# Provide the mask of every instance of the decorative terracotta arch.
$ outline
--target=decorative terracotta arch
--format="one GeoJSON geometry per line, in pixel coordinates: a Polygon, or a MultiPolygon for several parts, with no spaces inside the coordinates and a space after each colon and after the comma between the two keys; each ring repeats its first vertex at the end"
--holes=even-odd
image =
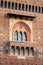
{"type": "Polygon", "coordinates": [[[14,38],[14,33],[15,31],[20,32],[22,31],[22,35],[25,31],[27,35],[27,41],[31,41],[31,29],[26,23],[22,21],[19,21],[15,23],[12,29],[12,41],[14,38]],[[19,28],[20,27],[22,28],[19,28]]]}

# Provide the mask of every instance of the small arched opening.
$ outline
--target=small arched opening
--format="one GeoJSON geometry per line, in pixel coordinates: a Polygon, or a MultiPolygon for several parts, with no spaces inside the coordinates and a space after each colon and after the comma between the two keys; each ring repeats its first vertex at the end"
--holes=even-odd
{"type": "Polygon", "coordinates": [[[15,52],[15,47],[13,46],[11,46],[11,54],[13,54],[14,56],[15,52]]]}
{"type": "Polygon", "coordinates": [[[34,48],[32,46],[30,49],[30,54],[29,52],[30,56],[32,56],[34,55],[34,48]]]}
{"type": "Polygon", "coordinates": [[[34,6],[32,6],[32,12],[34,12],[34,6]]]}
{"type": "Polygon", "coordinates": [[[22,9],[24,12],[24,4],[22,4],[22,9]]]}
{"type": "Polygon", "coordinates": [[[16,54],[19,55],[20,55],[20,49],[18,45],[16,48],[16,54]]]}
{"type": "Polygon", "coordinates": [[[25,8],[26,12],[28,9],[28,5],[26,3],[26,10],[25,8]]]}
{"type": "Polygon", "coordinates": [[[29,11],[31,11],[31,5],[29,5],[29,11]]]}
{"type": "Polygon", "coordinates": [[[25,55],[25,52],[24,47],[21,47],[21,55],[25,55]]]}
{"type": "Polygon", "coordinates": [[[38,7],[36,5],[35,8],[35,12],[37,12],[38,7]]]}
{"type": "Polygon", "coordinates": [[[11,4],[12,3],[8,2],[8,9],[10,9],[11,4]]]}
{"type": "Polygon", "coordinates": [[[28,48],[27,46],[25,51],[27,52],[25,52],[27,56],[28,54],[29,56],[29,46],[28,48]]]}
{"type": "Polygon", "coordinates": [[[12,2],[12,9],[14,9],[14,2],[12,2]]]}
{"type": "Polygon", "coordinates": [[[19,2],[19,10],[21,10],[21,4],[19,2]]]}
{"type": "Polygon", "coordinates": [[[5,1],[4,7],[7,8],[7,1],[5,1]]]}
{"type": "Polygon", "coordinates": [[[41,7],[39,5],[39,14],[41,11],[41,7]]]}
{"type": "Polygon", "coordinates": [[[1,0],[1,6],[3,9],[3,4],[4,4],[3,0],[1,0]]]}
{"type": "Polygon", "coordinates": [[[16,2],[15,4],[15,8],[17,11],[17,8],[18,4],[16,2]]]}

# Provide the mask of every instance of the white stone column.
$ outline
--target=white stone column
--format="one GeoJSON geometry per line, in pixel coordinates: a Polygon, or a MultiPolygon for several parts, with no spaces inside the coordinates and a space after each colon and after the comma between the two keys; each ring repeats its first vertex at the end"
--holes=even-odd
{"type": "Polygon", "coordinates": [[[26,11],[26,5],[24,5],[24,11],[26,11]]]}
{"type": "Polygon", "coordinates": [[[32,11],[32,5],[31,7],[31,13],[32,11]]]}
{"type": "Polygon", "coordinates": [[[35,11],[35,5],[34,7],[34,13],[35,11]]]}
{"type": "Polygon", "coordinates": [[[27,11],[29,11],[29,5],[27,8],[27,11]]]}
{"type": "Polygon", "coordinates": [[[14,4],[14,10],[15,8],[15,2],[14,4]]]}
{"type": "Polygon", "coordinates": [[[39,7],[37,7],[37,13],[39,13],[39,7]]]}
{"type": "Polygon", "coordinates": [[[4,9],[5,2],[3,2],[3,7],[4,9]]]}
{"type": "Polygon", "coordinates": [[[27,56],[27,52],[25,48],[25,56],[27,56]]]}
{"type": "Polygon", "coordinates": [[[7,3],[7,9],[8,7],[8,1],[7,3]]]}
{"type": "Polygon", "coordinates": [[[21,12],[22,10],[22,3],[21,5],[21,12]]]}
{"type": "Polygon", "coordinates": [[[11,10],[12,8],[12,3],[11,1],[10,8],[11,10]]]}
{"type": "Polygon", "coordinates": [[[41,9],[40,13],[42,13],[42,6],[41,9]]]}

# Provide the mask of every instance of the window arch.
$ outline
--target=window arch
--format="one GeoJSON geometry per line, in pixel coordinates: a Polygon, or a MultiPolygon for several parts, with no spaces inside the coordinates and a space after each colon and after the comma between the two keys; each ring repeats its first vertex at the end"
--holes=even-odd
{"type": "Polygon", "coordinates": [[[12,2],[12,9],[14,9],[14,2],[12,2]]]}
{"type": "Polygon", "coordinates": [[[39,14],[41,11],[41,7],[39,5],[39,14]]]}
{"type": "Polygon", "coordinates": [[[27,3],[26,5],[26,9],[25,9],[27,12],[28,7],[27,3]]]}
{"type": "Polygon", "coordinates": [[[11,3],[9,1],[8,3],[8,9],[10,9],[10,7],[11,3]]]}
{"type": "Polygon", "coordinates": [[[30,49],[30,55],[34,55],[34,48],[32,46],[30,49]]]}
{"type": "Polygon", "coordinates": [[[24,31],[23,37],[23,41],[24,43],[27,39],[26,33],[24,31]]]}
{"type": "Polygon", "coordinates": [[[35,12],[37,12],[37,8],[38,9],[36,5],[35,7],[35,12]]]}
{"type": "Polygon", "coordinates": [[[25,53],[24,47],[21,47],[21,54],[24,55],[25,53]]]}
{"type": "Polygon", "coordinates": [[[34,12],[34,6],[32,6],[32,12],[34,12]]]}
{"type": "Polygon", "coordinates": [[[14,41],[18,41],[18,32],[16,32],[18,31],[14,32],[14,41]]]}
{"type": "Polygon", "coordinates": [[[22,4],[22,9],[24,12],[24,4],[22,4]]]}
{"type": "Polygon", "coordinates": [[[31,11],[31,5],[29,5],[29,11],[31,11]]]}
{"type": "Polygon", "coordinates": [[[16,2],[15,4],[15,8],[17,11],[17,8],[18,4],[16,2]]]}
{"type": "Polygon", "coordinates": [[[43,6],[42,8],[42,14],[43,12],[43,6]]]}
{"type": "Polygon", "coordinates": [[[17,45],[16,50],[17,55],[20,55],[20,49],[17,45]]]}
{"type": "Polygon", "coordinates": [[[11,50],[12,54],[15,54],[15,47],[13,46],[11,46],[11,50]]]}
{"type": "Polygon", "coordinates": [[[3,9],[3,2],[4,4],[3,0],[1,0],[1,6],[3,9]]]}
{"type": "Polygon", "coordinates": [[[21,10],[21,4],[19,2],[19,10],[21,10]]]}
{"type": "Polygon", "coordinates": [[[26,55],[29,55],[29,47],[26,47],[26,55]]]}
{"type": "Polygon", "coordinates": [[[4,7],[7,8],[7,1],[5,1],[5,3],[4,7]]]}

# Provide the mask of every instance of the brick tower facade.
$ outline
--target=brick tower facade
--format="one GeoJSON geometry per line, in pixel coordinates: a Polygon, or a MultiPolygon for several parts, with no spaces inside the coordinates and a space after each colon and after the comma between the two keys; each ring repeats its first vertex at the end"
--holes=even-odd
{"type": "Polygon", "coordinates": [[[41,0],[37,0],[39,1],[35,0],[28,0],[30,1],[26,0],[0,0],[0,65],[43,65],[43,1],[41,0]]]}

